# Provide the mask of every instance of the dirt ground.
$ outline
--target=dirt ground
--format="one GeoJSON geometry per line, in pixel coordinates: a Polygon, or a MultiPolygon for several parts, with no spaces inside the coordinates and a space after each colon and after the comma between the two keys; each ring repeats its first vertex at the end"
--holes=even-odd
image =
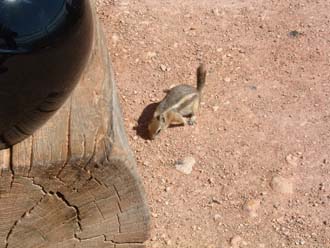
{"type": "Polygon", "coordinates": [[[109,49],[116,74],[116,79],[129,140],[138,162],[138,169],[143,181],[152,214],[152,233],[146,247],[206,247],[210,248],[249,247],[253,248],[288,247],[330,248],[330,49],[330,0],[187,0],[183,1],[171,0],[98,0],[98,14],[104,26],[109,49]],[[181,83],[196,85],[196,69],[200,62],[204,62],[208,69],[207,82],[203,92],[202,103],[196,125],[168,129],[153,141],[146,140],[139,130],[146,125],[143,115],[150,112],[151,105],[164,97],[164,90],[181,83]],[[195,157],[196,163],[191,174],[184,174],[175,169],[175,161],[190,156],[195,157]]]}

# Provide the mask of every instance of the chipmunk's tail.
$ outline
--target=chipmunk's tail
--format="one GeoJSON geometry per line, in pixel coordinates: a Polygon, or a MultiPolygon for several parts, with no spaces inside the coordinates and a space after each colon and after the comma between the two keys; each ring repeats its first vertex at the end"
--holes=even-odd
{"type": "Polygon", "coordinates": [[[197,69],[197,89],[200,93],[201,92],[205,84],[206,76],[206,69],[204,65],[205,64],[200,64],[200,65],[197,69]]]}

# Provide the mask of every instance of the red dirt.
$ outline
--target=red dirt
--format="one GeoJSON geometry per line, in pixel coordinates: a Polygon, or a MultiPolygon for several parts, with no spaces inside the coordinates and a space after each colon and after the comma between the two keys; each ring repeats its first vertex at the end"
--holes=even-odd
{"type": "MultiPolygon", "coordinates": [[[[325,0],[314,1],[306,0],[239,0],[165,1],[143,0],[98,0],[98,14],[104,26],[113,63],[126,126],[131,146],[135,152],[139,171],[143,181],[152,213],[152,232],[148,247],[207,247],[211,248],[246,247],[256,248],[269,247],[290,247],[330,248],[330,84],[330,2],[325,0]],[[200,62],[206,62],[208,69],[207,84],[204,89],[202,103],[196,126],[169,128],[153,141],[146,140],[134,128],[138,122],[145,124],[140,116],[147,106],[162,99],[164,95],[163,91],[173,85],[184,83],[196,85],[195,70],[200,62]],[[191,155],[197,161],[191,174],[187,175],[175,170],[175,161],[191,155]],[[272,179],[277,176],[281,176],[280,180],[272,179]]],[[[150,106],[144,113],[150,113],[150,106]]]]}

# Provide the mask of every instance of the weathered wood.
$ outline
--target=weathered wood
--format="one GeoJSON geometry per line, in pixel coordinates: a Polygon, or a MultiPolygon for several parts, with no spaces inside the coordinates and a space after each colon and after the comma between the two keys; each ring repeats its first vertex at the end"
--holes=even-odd
{"type": "Polygon", "coordinates": [[[125,248],[144,247],[143,243],[148,237],[150,228],[149,215],[142,185],[135,169],[135,161],[129,148],[122,122],[120,109],[117,99],[113,73],[100,27],[96,20],[95,31],[95,40],[89,64],[72,96],[60,110],[52,117],[50,121],[32,136],[9,149],[0,151],[0,248],[42,248],[76,247],[87,248],[125,248]]]}

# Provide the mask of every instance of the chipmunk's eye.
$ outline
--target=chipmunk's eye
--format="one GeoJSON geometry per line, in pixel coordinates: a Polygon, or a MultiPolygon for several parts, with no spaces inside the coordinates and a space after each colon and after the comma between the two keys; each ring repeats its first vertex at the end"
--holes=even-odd
{"type": "Polygon", "coordinates": [[[160,116],[156,116],[156,118],[159,122],[160,119],[160,116]]]}

